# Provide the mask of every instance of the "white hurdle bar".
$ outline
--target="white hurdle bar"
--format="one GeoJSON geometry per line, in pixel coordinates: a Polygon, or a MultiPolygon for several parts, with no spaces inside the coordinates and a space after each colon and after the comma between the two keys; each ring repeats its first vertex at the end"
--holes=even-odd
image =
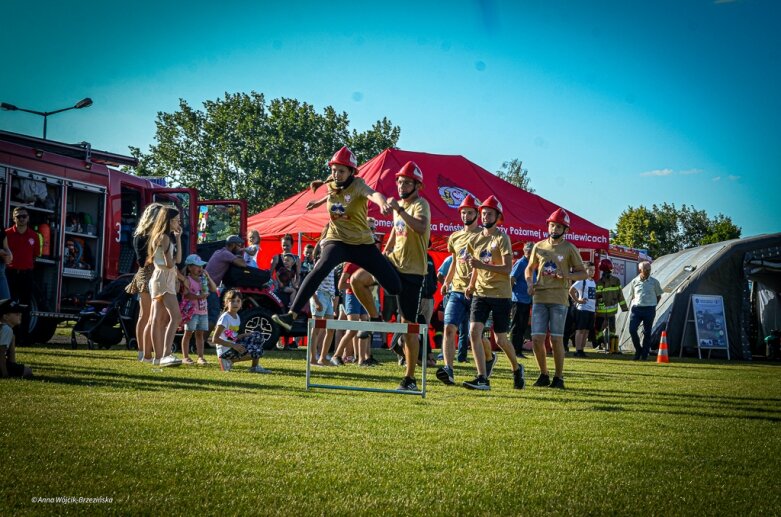
{"type": "Polygon", "coordinates": [[[308,322],[307,356],[306,365],[306,389],[314,388],[333,389],[353,391],[357,391],[419,395],[424,399],[426,392],[426,382],[428,325],[424,324],[392,323],[364,321],[353,321],[329,319],[310,318],[308,322]],[[320,329],[368,331],[373,332],[406,334],[406,333],[423,335],[420,345],[422,349],[422,378],[420,391],[398,391],[394,389],[386,389],[336,385],[318,384],[310,382],[311,372],[311,363],[313,342],[312,333],[315,328],[320,329]]]}

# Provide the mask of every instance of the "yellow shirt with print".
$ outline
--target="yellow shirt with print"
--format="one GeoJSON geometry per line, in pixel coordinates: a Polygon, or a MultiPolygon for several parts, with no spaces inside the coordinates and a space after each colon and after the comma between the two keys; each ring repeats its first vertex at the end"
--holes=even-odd
{"type": "MultiPolygon", "coordinates": [[[[512,253],[510,237],[496,228],[491,234],[485,235],[482,231],[470,241],[467,248],[470,255],[487,264],[502,265],[504,255],[509,255],[511,260],[512,253]]],[[[512,298],[512,286],[509,273],[501,273],[482,269],[478,269],[475,287],[475,294],[480,297],[491,298],[512,298]]]]}
{"type": "Polygon", "coordinates": [[[465,228],[452,233],[448,239],[448,251],[456,257],[452,262],[451,267],[456,267],[452,279],[452,291],[463,293],[466,289],[469,283],[471,273],[471,269],[465,260],[468,255],[467,247],[473,238],[482,232],[478,227],[473,230],[465,228]]]}
{"type": "Polygon", "coordinates": [[[554,245],[547,239],[536,243],[532,251],[530,261],[534,261],[538,264],[537,275],[537,281],[533,298],[533,303],[540,303],[568,305],[568,294],[571,284],[570,280],[557,278],[556,274],[560,272],[568,277],[571,268],[583,269],[583,263],[577,248],[566,240],[554,245]]]}
{"type": "Polygon", "coordinates": [[[338,190],[332,181],[327,183],[329,191],[327,203],[327,209],[330,216],[330,223],[323,239],[324,241],[333,240],[355,245],[366,244],[374,244],[374,238],[368,224],[367,215],[367,198],[373,191],[368,187],[363,179],[356,177],[346,189],[338,190]]]}
{"type": "Polygon", "coordinates": [[[395,265],[399,272],[409,274],[425,275],[427,268],[427,252],[430,233],[430,208],[428,202],[424,199],[420,197],[409,203],[403,199],[400,204],[408,214],[417,219],[425,218],[427,222],[425,233],[420,234],[409,228],[398,213],[394,213],[393,228],[395,235],[394,248],[388,256],[391,263],[395,265]]]}

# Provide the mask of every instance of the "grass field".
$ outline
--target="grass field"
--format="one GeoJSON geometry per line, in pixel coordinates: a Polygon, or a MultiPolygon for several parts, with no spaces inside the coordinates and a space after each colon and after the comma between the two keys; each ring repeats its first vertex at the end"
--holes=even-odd
{"type": "MultiPolygon", "coordinates": [[[[182,367],[156,371],[135,361],[135,354],[121,349],[93,351],[52,346],[19,349],[19,360],[34,367],[35,381],[0,381],[2,454],[0,515],[83,513],[354,515],[544,515],[548,514],[765,515],[781,513],[781,368],[777,365],[673,359],[673,364],[638,363],[622,358],[567,359],[566,391],[530,387],[513,391],[509,365],[502,357],[492,378],[492,392],[478,393],[439,384],[430,368],[428,397],[304,389],[304,352],[270,352],[260,363],[274,371],[272,375],[249,375],[246,362],[225,374],[214,363],[204,368],[182,367]],[[34,503],[32,498],[111,498],[111,503],[34,503]]],[[[383,366],[368,370],[350,366],[315,370],[319,381],[394,388],[402,373],[386,354],[383,366]]],[[[474,374],[472,365],[455,369],[458,381],[474,374]]],[[[538,371],[532,359],[526,359],[527,379],[533,381],[538,371]]]]}

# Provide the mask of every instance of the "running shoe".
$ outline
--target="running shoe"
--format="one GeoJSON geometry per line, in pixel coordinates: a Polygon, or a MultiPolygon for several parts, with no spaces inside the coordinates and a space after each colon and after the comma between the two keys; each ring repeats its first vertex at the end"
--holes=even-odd
{"type": "Polygon", "coordinates": [[[444,366],[437,369],[436,374],[437,379],[447,385],[455,385],[453,370],[448,367],[444,366]]]}
{"type": "Polygon", "coordinates": [[[408,377],[404,377],[397,388],[397,391],[419,391],[416,382],[413,378],[408,377]]]}
{"type": "Polygon", "coordinates": [[[292,329],[294,319],[292,313],[288,313],[284,314],[276,314],[272,315],[272,320],[276,323],[281,327],[289,331],[292,329]]]}
{"type": "Polygon", "coordinates": [[[519,364],[519,368],[513,372],[514,389],[523,389],[525,385],[524,370],[523,365],[519,364]]]}
{"type": "Polygon", "coordinates": [[[497,359],[497,354],[494,352],[492,352],[491,359],[487,361],[486,362],[486,379],[490,378],[491,375],[497,359]]]}
{"type": "Polygon", "coordinates": [[[550,379],[549,375],[545,374],[540,374],[540,375],[537,380],[533,385],[533,386],[538,387],[546,387],[550,386],[550,379]]]}
{"type": "Polygon", "coordinates": [[[232,368],[232,363],[233,362],[228,359],[220,358],[219,361],[220,363],[220,367],[221,371],[226,372],[230,371],[232,368]]]}
{"type": "Polygon", "coordinates": [[[465,381],[461,384],[466,388],[472,390],[479,390],[486,391],[490,390],[490,381],[486,378],[482,376],[477,376],[474,380],[470,381],[465,381]]]}
{"type": "Polygon", "coordinates": [[[560,389],[564,389],[565,387],[563,379],[559,377],[554,376],[552,381],[549,386],[551,388],[560,389]]]}
{"type": "Polygon", "coordinates": [[[263,366],[257,365],[249,368],[248,372],[251,373],[263,374],[267,374],[271,373],[271,371],[262,367],[263,366]]]}
{"type": "Polygon", "coordinates": [[[159,365],[162,367],[167,367],[178,366],[182,364],[181,360],[172,355],[168,355],[170,356],[163,357],[160,361],[159,365]]]}

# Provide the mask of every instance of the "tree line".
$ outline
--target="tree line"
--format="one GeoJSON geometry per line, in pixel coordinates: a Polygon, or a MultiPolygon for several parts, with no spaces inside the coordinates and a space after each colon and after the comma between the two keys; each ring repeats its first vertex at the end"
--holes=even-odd
{"type": "MultiPolygon", "coordinates": [[[[335,151],[345,144],[353,150],[359,163],[364,163],[386,149],[396,147],[402,130],[385,117],[375,122],[370,129],[360,132],[351,128],[348,114],[327,105],[320,113],[310,104],[289,98],[267,100],[263,94],[253,91],[248,93],[225,93],[224,97],[203,102],[203,110],[196,109],[180,98],[178,111],[157,113],[155,143],[145,152],[130,146],[130,153],[139,160],[139,166],[132,172],[142,176],[164,177],[172,185],[197,188],[204,199],[238,198],[247,200],[249,213],[257,213],[307,188],[312,180],[324,178],[328,173],[327,162],[335,151]]],[[[703,211],[683,204],[679,209],[672,204],[664,203],[650,207],[628,207],[621,215],[611,236],[611,242],[636,248],[646,249],[655,257],[700,245],[740,237],[742,231],[728,217],[721,214],[711,218],[703,211]]],[[[495,175],[533,194],[530,175],[519,158],[504,162],[495,175]]]]}

